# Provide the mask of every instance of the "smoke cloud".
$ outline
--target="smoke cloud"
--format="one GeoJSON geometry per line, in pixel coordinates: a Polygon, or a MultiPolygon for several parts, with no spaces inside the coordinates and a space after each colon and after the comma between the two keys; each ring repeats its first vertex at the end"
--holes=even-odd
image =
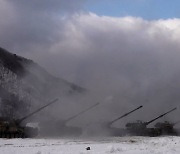
{"type": "MultiPolygon", "coordinates": [[[[0,42],[2,47],[26,57],[30,58],[37,62],[47,69],[51,73],[75,83],[90,90],[93,94],[89,98],[89,102],[94,102],[99,101],[104,102],[102,109],[98,109],[96,116],[101,113],[100,117],[113,118],[108,115],[119,116],[121,111],[125,111],[140,105],[145,105],[144,110],[137,115],[136,118],[142,119],[141,115],[145,114],[144,120],[149,120],[160,113],[164,112],[175,106],[179,106],[180,94],[179,96],[180,86],[180,63],[179,59],[180,55],[180,32],[179,27],[180,23],[180,19],[174,19],[147,21],[141,18],[128,16],[119,18],[103,16],[99,16],[95,14],[82,11],[83,3],[81,0],[68,2],[64,0],[52,0],[51,3],[47,0],[32,1],[16,0],[0,0],[0,42]],[[153,113],[144,114],[150,109],[153,113]]],[[[172,121],[178,120],[174,114],[172,121]]]]}

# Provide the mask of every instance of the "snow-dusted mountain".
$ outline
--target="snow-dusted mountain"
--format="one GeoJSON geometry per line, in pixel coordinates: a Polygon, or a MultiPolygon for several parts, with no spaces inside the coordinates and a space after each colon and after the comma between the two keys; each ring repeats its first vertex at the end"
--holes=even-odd
{"type": "Polygon", "coordinates": [[[86,90],[76,85],[66,81],[66,80],[55,77],[50,74],[44,69],[37,64],[33,62],[33,61],[9,52],[2,48],[0,48],[0,106],[1,104],[0,112],[1,116],[8,116],[19,117],[24,113],[29,112],[34,104],[41,102],[45,102],[56,97],[66,96],[70,96],[83,93],[86,90]]]}

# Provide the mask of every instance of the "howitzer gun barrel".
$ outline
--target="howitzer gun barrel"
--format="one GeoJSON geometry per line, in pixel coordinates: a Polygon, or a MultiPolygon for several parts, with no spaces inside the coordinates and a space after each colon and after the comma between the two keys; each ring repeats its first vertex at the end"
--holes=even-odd
{"type": "Polygon", "coordinates": [[[145,123],[146,125],[146,126],[158,119],[164,116],[173,111],[177,109],[178,108],[174,108],[169,111],[151,120],[145,123]]]}
{"type": "Polygon", "coordinates": [[[125,117],[130,114],[143,107],[144,106],[140,106],[135,109],[117,118],[110,122],[109,121],[109,125],[111,125],[115,122],[125,117]]]}
{"type": "Polygon", "coordinates": [[[95,107],[101,103],[98,103],[94,104],[94,105],[89,107],[89,108],[86,109],[71,117],[66,120],[65,119],[65,123],[66,123],[77,117],[82,114],[95,107]]]}
{"type": "Polygon", "coordinates": [[[18,120],[17,119],[17,123],[20,123],[31,116],[45,108],[54,103],[59,100],[58,99],[57,97],[56,99],[55,99],[49,103],[42,107],[38,109],[24,117],[18,120]]]}

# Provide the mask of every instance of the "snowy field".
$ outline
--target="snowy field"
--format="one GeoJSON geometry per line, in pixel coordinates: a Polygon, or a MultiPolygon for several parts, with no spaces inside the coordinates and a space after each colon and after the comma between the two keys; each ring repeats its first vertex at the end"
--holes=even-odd
{"type": "Polygon", "coordinates": [[[118,153],[127,154],[180,154],[180,137],[158,137],[154,138],[144,137],[114,137],[116,138],[111,137],[113,138],[109,138],[93,139],[95,138],[87,139],[0,139],[0,154],[110,154],[114,153],[114,154],[118,153]],[[90,147],[90,150],[86,150],[87,147],[90,147]]]}

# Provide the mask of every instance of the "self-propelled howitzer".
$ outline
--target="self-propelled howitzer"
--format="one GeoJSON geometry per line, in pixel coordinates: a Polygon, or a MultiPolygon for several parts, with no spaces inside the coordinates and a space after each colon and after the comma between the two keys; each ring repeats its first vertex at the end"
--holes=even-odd
{"type": "MultiPolygon", "coordinates": [[[[102,123],[100,127],[101,127],[100,130],[101,128],[101,133],[100,135],[117,136],[121,136],[125,135],[125,131],[124,129],[112,127],[112,123],[113,124],[119,120],[120,120],[126,117],[132,113],[138,110],[144,106],[140,106],[136,108],[120,116],[121,117],[116,118],[113,120],[109,122],[106,122],[102,123]]],[[[93,131],[89,134],[96,134],[98,135],[95,131],[93,133],[93,131]]]]}
{"type": "Polygon", "coordinates": [[[25,120],[27,119],[38,112],[39,112],[45,108],[49,106],[59,100],[58,99],[57,97],[56,99],[55,99],[44,106],[38,109],[27,115],[20,119],[16,120],[16,123],[20,124],[21,123],[25,120]]]}
{"type": "Polygon", "coordinates": [[[68,126],[67,127],[67,123],[73,120],[84,113],[94,108],[100,104],[101,103],[97,103],[93,105],[70,117],[65,120],[58,120],[52,121],[54,120],[42,122],[40,125],[41,131],[41,135],[44,136],[78,136],[82,134],[82,129],[78,127],[68,126]]]}
{"type": "Polygon", "coordinates": [[[139,109],[143,107],[144,106],[140,106],[135,109],[129,112],[128,112],[121,116],[115,119],[108,123],[109,125],[110,126],[117,121],[125,117],[139,109]]]}
{"type": "Polygon", "coordinates": [[[179,122],[180,124],[180,121],[175,122],[175,123],[167,121],[163,121],[165,122],[159,122],[154,125],[154,127],[160,130],[162,135],[177,135],[175,136],[179,135],[180,132],[179,129],[174,128],[174,126],[178,124],[179,122]]]}
{"type": "Polygon", "coordinates": [[[147,128],[148,125],[161,118],[177,109],[178,108],[174,108],[170,110],[171,111],[166,112],[163,114],[162,114],[159,116],[147,122],[143,122],[139,120],[136,122],[132,123],[128,123],[126,124],[126,128],[129,134],[132,135],[147,136],[156,136],[161,135],[161,130],[159,129],[151,128],[147,128]]]}
{"type": "Polygon", "coordinates": [[[20,119],[13,119],[7,118],[9,119],[1,117],[0,120],[0,138],[19,138],[34,137],[38,135],[38,129],[36,128],[24,126],[21,125],[24,120],[27,119],[36,113],[47,107],[52,104],[56,102],[59,99],[56,99],[54,100],[42,107],[27,115],[20,119]]]}

